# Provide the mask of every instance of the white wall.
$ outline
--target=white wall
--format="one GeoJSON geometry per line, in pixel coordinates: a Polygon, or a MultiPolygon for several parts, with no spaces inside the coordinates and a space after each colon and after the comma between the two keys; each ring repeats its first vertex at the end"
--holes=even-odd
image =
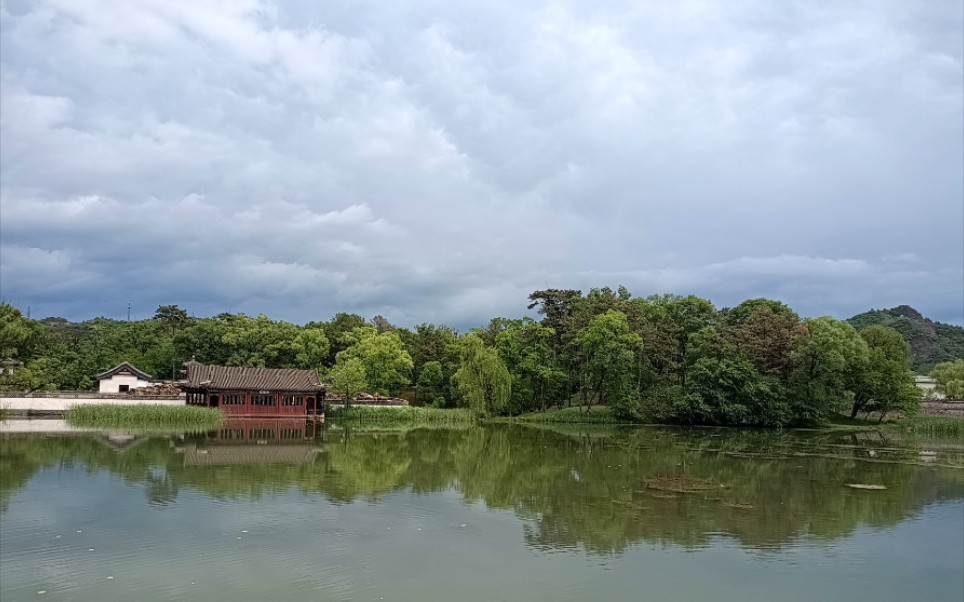
{"type": "Polygon", "coordinates": [[[129,389],[132,389],[149,386],[151,382],[140,379],[133,375],[126,375],[116,374],[109,378],[101,380],[99,384],[99,392],[104,393],[118,393],[120,389],[120,385],[128,385],[129,389]]]}
{"type": "Polygon", "coordinates": [[[0,422],[0,433],[60,433],[103,432],[105,429],[100,429],[76,427],[68,425],[63,419],[8,419],[0,422]]]}
{"type": "Polygon", "coordinates": [[[50,412],[63,411],[74,405],[97,404],[124,405],[157,405],[180,406],[186,405],[184,397],[177,399],[155,399],[134,397],[128,398],[88,398],[28,397],[12,397],[2,396],[0,400],[0,408],[15,411],[37,411],[50,412]]]}

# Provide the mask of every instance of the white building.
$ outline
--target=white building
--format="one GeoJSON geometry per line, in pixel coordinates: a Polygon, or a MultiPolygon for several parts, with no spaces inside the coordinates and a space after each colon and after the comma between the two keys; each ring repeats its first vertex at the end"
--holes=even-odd
{"type": "Polygon", "coordinates": [[[919,389],[923,392],[925,399],[944,399],[944,395],[940,393],[936,390],[936,380],[928,376],[915,375],[915,383],[919,389]]]}
{"type": "Polygon", "coordinates": [[[145,387],[153,384],[152,376],[138,369],[127,362],[123,362],[117,366],[96,376],[99,381],[99,393],[126,393],[136,388],[145,387]]]}

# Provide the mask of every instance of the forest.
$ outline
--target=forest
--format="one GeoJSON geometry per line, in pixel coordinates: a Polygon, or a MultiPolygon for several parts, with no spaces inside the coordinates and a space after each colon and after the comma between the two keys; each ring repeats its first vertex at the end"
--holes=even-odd
{"type": "MultiPolygon", "coordinates": [[[[663,295],[635,297],[622,287],[579,290],[546,289],[531,293],[527,308],[539,318],[493,318],[486,326],[461,333],[443,325],[424,323],[411,328],[396,326],[380,315],[368,320],[356,314],[339,313],[326,321],[299,325],[262,316],[228,313],[198,319],[176,305],[160,306],[150,320],[122,321],[99,318],[77,323],[62,318],[28,319],[10,304],[0,304],[0,357],[20,367],[0,375],[0,386],[10,391],[95,389],[95,375],[125,360],[159,379],[179,380],[184,361],[237,366],[318,368],[331,393],[349,399],[363,391],[407,397],[414,405],[467,408],[479,416],[512,416],[573,406],[589,412],[604,405],[621,421],[716,425],[775,426],[821,424],[842,413],[851,417],[873,413],[875,417],[915,412],[921,399],[911,371],[911,346],[893,327],[873,323],[858,330],[849,323],[829,317],[803,318],[779,300],[751,299],[730,308],[717,308],[708,300],[693,296],[663,295]]],[[[964,359],[938,365],[956,387],[964,359]]]]}

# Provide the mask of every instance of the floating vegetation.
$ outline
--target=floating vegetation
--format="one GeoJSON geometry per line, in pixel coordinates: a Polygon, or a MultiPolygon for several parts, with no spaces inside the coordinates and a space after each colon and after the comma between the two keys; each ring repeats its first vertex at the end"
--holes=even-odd
{"type": "Polygon", "coordinates": [[[682,475],[679,476],[645,479],[644,482],[649,489],[653,489],[659,491],[678,493],[698,493],[710,491],[717,491],[724,486],[709,479],[682,475]]]}
{"type": "Polygon", "coordinates": [[[93,428],[124,428],[155,431],[164,430],[193,431],[197,432],[218,429],[226,419],[222,411],[210,408],[187,406],[173,406],[154,404],[130,405],[91,404],[71,407],[65,414],[65,420],[69,425],[93,428]]]}

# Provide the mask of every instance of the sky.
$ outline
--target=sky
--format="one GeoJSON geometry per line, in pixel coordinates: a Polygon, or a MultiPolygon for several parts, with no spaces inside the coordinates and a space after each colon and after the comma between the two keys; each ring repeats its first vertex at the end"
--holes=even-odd
{"type": "Polygon", "coordinates": [[[847,317],[863,311],[908,303],[936,321],[964,324],[964,5],[958,0],[794,1],[790,0],[485,2],[348,0],[279,2],[171,0],[2,0],[0,7],[0,298],[38,316],[126,318],[149,318],[160,304],[177,304],[198,316],[239,311],[302,323],[346,311],[410,326],[424,321],[466,327],[525,314],[528,294],[542,288],[626,287],[634,294],[697,294],[721,307],[762,296],[783,300],[803,315],[847,317]]]}

